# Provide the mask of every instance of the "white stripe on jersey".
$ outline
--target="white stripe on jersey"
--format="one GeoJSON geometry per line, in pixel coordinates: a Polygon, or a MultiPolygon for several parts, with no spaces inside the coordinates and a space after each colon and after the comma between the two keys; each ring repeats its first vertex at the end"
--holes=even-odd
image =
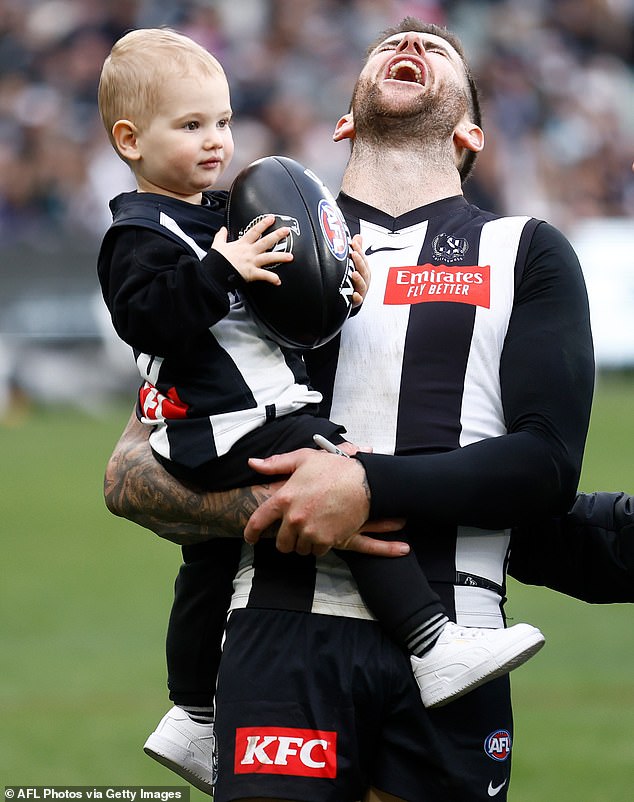
{"type": "Polygon", "coordinates": [[[161,366],[163,362],[163,358],[140,353],[136,361],[141,377],[152,384],[155,385],[158,380],[161,366]]]}
{"type": "Polygon", "coordinates": [[[261,424],[267,406],[274,406],[276,416],[283,416],[297,411],[308,404],[319,404],[322,399],[321,393],[295,383],[295,378],[277,345],[265,338],[242,303],[232,302],[229,314],[209,329],[212,334],[234,363],[253,394],[257,407],[210,416],[217,450],[219,454],[226,453],[238,439],[261,424]]]}
{"type": "Polygon", "coordinates": [[[464,626],[494,628],[501,628],[504,624],[502,615],[500,611],[500,598],[495,592],[483,588],[468,586],[455,586],[453,590],[456,616],[456,621],[459,625],[464,626]]]}
{"type": "Polygon", "coordinates": [[[318,570],[316,576],[315,590],[311,612],[317,613],[368,619],[374,619],[373,615],[363,601],[354,582],[351,578],[349,569],[345,562],[335,554],[330,552],[317,560],[318,570]]]}
{"type": "MultiPolygon", "coordinates": [[[[460,446],[464,446],[488,437],[495,437],[506,433],[504,422],[497,367],[499,363],[513,303],[515,275],[514,269],[520,234],[528,218],[503,218],[487,223],[482,230],[478,263],[482,265],[495,265],[495,274],[491,281],[491,308],[477,307],[473,338],[466,371],[461,412],[460,446]]],[[[504,586],[504,564],[510,541],[510,529],[495,534],[468,527],[459,527],[456,543],[455,563],[457,572],[471,573],[491,580],[500,586],[504,586]]],[[[489,591],[468,587],[457,587],[454,595],[459,623],[487,627],[503,625],[496,595],[489,591]],[[489,602],[484,608],[479,602],[489,602]]]]}
{"type": "Polygon", "coordinates": [[[206,251],[199,246],[192,237],[185,233],[175,220],[164,212],[160,212],[159,220],[160,224],[175,234],[185,242],[186,242],[198,257],[201,261],[206,255],[206,251]]]}
{"type": "Polygon", "coordinates": [[[499,382],[499,364],[514,297],[515,274],[514,269],[520,234],[528,218],[499,218],[482,227],[478,265],[492,265],[490,308],[477,307],[473,334],[464,382],[461,416],[460,446],[464,446],[488,437],[494,437],[507,433],[504,424],[499,382]]]}
{"type": "MultiPolygon", "coordinates": [[[[311,613],[333,615],[373,620],[374,617],[361,598],[355,583],[345,562],[332,552],[330,552],[323,557],[316,559],[319,567],[312,602],[311,613]]],[[[229,609],[239,609],[247,606],[254,578],[253,553],[253,546],[243,543],[239,568],[234,581],[234,589],[229,609]]]]}
{"type": "Polygon", "coordinates": [[[386,306],[383,302],[389,267],[416,265],[427,232],[427,221],[394,234],[382,227],[362,220],[360,231],[366,251],[370,250],[371,276],[370,287],[359,314],[349,320],[343,329],[333,394],[333,401],[330,418],[346,426],[348,439],[361,446],[371,446],[376,453],[393,454],[396,442],[398,399],[400,391],[402,362],[410,310],[408,305],[386,306]]]}

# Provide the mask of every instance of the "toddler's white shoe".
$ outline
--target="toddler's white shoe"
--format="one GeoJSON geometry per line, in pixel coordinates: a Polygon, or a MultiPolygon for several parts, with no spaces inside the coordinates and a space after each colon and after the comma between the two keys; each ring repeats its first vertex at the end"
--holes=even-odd
{"type": "Polygon", "coordinates": [[[179,707],[174,706],[166,714],[144,744],[145,753],[183,778],[196,788],[210,795],[213,795],[213,770],[212,765],[214,746],[214,736],[213,725],[195,722],[179,707]]]}
{"type": "Polygon", "coordinates": [[[412,667],[425,707],[430,708],[441,706],[467,693],[488,681],[512,670],[527,661],[544,645],[545,639],[540,630],[528,624],[517,624],[508,628],[491,629],[459,626],[450,621],[445,627],[436,643],[423,658],[410,656],[412,667]]]}

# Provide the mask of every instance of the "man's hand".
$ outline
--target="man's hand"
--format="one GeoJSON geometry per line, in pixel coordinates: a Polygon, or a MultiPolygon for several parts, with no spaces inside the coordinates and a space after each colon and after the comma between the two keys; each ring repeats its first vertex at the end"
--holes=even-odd
{"type": "Polygon", "coordinates": [[[379,540],[359,533],[363,531],[395,531],[403,527],[403,521],[387,521],[370,524],[368,520],[370,505],[369,491],[363,466],[356,460],[309,449],[303,449],[286,454],[278,455],[263,460],[255,459],[248,461],[251,467],[264,474],[291,475],[284,485],[252,514],[244,532],[245,540],[253,545],[269,527],[280,521],[276,547],[283,553],[296,552],[303,555],[323,556],[332,548],[353,550],[378,556],[401,556],[410,550],[406,543],[379,540]]]}

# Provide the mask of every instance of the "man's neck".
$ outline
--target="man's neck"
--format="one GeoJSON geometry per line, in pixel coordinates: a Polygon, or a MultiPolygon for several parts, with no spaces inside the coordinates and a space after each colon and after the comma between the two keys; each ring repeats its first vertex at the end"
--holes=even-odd
{"type": "Polygon", "coordinates": [[[347,195],[377,208],[395,217],[414,209],[445,198],[462,194],[460,178],[455,166],[440,155],[419,151],[367,148],[356,143],[344,174],[341,188],[347,195]]]}

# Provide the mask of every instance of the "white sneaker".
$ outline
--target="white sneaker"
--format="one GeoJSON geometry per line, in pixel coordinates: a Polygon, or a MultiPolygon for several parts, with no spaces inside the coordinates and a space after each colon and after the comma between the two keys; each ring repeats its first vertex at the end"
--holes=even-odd
{"type": "Polygon", "coordinates": [[[527,624],[517,624],[509,628],[491,629],[459,626],[450,621],[445,627],[433,648],[422,659],[411,655],[410,660],[424,705],[428,708],[438,707],[469,692],[488,681],[504,674],[524,663],[544,645],[545,639],[539,629],[527,624]]]}
{"type": "Polygon", "coordinates": [[[192,720],[187,713],[175,705],[163,718],[144,744],[144,752],[183,778],[196,788],[210,795],[213,795],[213,775],[212,762],[214,746],[214,738],[213,725],[199,723],[192,720]]]}

